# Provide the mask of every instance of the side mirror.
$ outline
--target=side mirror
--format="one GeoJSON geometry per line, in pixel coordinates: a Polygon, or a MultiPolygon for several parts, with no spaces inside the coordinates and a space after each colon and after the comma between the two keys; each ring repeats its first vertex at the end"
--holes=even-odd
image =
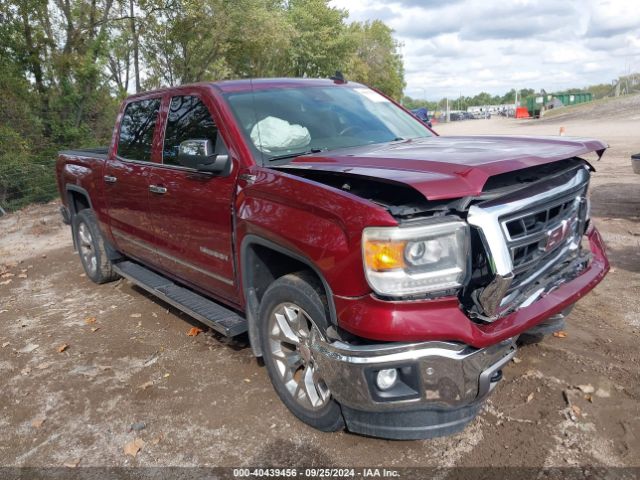
{"type": "Polygon", "coordinates": [[[177,159],[182,166],[195,169],[202,172],[219,173],[223,172],[227,166],[229,159],[228,155],[216,155],[213,151],[213,145],[210,139],[189,139],[180,143],[177,159]]]}

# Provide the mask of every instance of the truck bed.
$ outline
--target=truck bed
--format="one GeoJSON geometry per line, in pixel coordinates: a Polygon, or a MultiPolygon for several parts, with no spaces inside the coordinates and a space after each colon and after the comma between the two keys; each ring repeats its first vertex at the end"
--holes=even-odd
{"type": "Polygon", "coordinates": [[[67,150],[59,151],[59,155],[73,156],[77,156],[90,157],[105,160],[108,154],[108,146],[102,147],[94,147],[90,148],[80,149],[67,150]]]}

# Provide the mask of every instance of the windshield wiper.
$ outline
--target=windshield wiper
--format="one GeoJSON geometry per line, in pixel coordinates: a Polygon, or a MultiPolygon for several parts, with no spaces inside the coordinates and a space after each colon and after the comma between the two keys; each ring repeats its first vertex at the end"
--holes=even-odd
{"type": "Polygon", "coordinates": [[[290,158],[307,155],[327,151],[327,148],[314,148],[306,151],[286,154],[270,157],[268,161],[275,161],[290,158]]]}

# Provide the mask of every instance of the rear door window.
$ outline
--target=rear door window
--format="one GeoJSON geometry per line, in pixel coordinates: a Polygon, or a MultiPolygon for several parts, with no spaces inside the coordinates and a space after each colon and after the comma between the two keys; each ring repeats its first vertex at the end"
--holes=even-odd
{"type": "Polygon", "coordinates": [[[121,121],[118,145],[118,155],[126,159],[150,162],[151,158],[152,143],[160,105],[160,99],[148,99],[130,103],[126,108],[121,121]]]}
{"type": "Polygon", "coordinates": [[[217,127],[208,109],[198,97],[192,96],[177,96],[172,98],[167,119],[163,151],[163,163],[170,165],[179,165],[177,158],[180,143],[186,140],[207,139],[211,141],[214,148],[214,152],[219,154],[225,152],[225,148],[219,135],[217,127]]]}

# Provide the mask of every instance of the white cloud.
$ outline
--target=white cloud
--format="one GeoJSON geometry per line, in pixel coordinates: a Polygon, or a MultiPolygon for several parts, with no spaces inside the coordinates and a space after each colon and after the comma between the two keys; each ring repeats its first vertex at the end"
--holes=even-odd
{"type": "Polygon", "coordinates": [[[637,2],[631,1],[602,0],[589,2],[589,21],[587,29],[587,35],[594,37],[609,37],[640,28],[640,16],[638,13],[638,6],[637,2]]]}
{"type": "Polygon", "coordinates": [[[513,88],[543,88],[548,91],[608,82],[619,75],[640,70],[640,17],[636,0],[511,0],[507,2],[495,0],[450,0],[446,2],[431,0],[332,0],[332,5],[349,10],[351,20],[382,20],[395,30],[394,35],[402,44],[407,84],[406,93],[412,96],[438,99],[446,96],[473,95],[485,90],[494,94],[503,93],[513,88]]]}

